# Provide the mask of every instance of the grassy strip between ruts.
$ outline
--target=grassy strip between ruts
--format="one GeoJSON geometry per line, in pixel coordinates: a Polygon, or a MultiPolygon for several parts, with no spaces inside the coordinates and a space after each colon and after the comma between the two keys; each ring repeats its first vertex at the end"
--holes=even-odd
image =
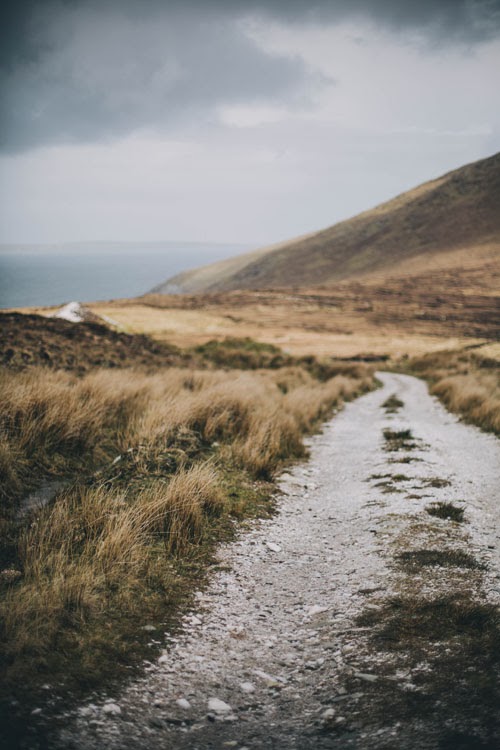
{"type": "Polygon", "coordinates": [[[373,688],[372,709],[385,718],[389,713],[407,727],[412,724],[419,746],[437,747],[441,750],[492,750],[498,747],[500,724],[498,710],[500,693],[499,676],[500,617],[498,608],[466,591],[454,591],[433,597],[419,595],[418,588],[413,596],[409,591],[386,600],[380,608],[367,611],[358,619],[358,624],[371,627],[371,644],[383,656],[392,669],[411,675],[412,690],[402,690],[398,682],[387,679],[373,688]]]}
{"type": "Polygon", "coordinates": [[[231,536],[235,520],[270,512],[271,478],[283,463],[304,455],[302,435],[309,432],[339,404],[374,385],[368,369],[357,366],[356,377],[340,375],[325,379],[310,364],[249,372],[166,368],[153,374],[135,370],[96,370],[82,376],[40,368],[21,373],[3,373],[0,421],[4,439],[0,464],[5,478],[1,512],[2,536],[0,587],[1,647],[4,697],[15,697],[26,704],[46,682],[52,694],[61,696],[95,687],[128,671],[135,658],[151,653],[151,635],[141,628],[152,623],[160,635],[189,602],[189,593],[199,586],[212,563],[216,543],[231,536]],[[36,477],[73,477],[50,506],[30,515],[20,514],[21,498],[34,483],[36,477]]]}

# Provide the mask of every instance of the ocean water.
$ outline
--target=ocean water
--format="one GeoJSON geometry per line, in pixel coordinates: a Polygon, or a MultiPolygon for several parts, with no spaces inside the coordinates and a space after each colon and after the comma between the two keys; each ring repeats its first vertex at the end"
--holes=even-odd
{"type": "Polygon", "coordinates": [[[253,246],[240,244],[190,243],[185,242],[129,243],[77,243],[54,245],[0,245],[0,308],[45,305],[58,305],[72,300],[81,302],[103,300],[141,295],[181,271],[227,258],[249,250],[253,246]]]}

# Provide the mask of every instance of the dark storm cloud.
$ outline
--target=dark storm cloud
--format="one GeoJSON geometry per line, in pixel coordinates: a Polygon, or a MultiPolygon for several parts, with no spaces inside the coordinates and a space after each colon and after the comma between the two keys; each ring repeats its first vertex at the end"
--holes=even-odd
{"type": "MultiPolygon", "coordinates": [[[[413,29],[420,30],[449,42],[460,40],[474,42],[495,36],[500,31],[500,0],[315,0],[309,3],[298,0],[287,2],[269,0],[261,4],[272,13],[291,20],[303,18],[307,16],[333,20],[363,16],[394,29],[413,29]]],[[[246,5],[245,1],[241,0],[241,6],[246,5]]]]}
{"type": "Polygon", "coordinates": [[[301,59],[266,54],[235,22],[235,16],[217,12],[198,12],[178,6],[146,0],[143,4],[75,2],[33,4],[21,14],[19,7],[9,13],[6,24],[9,28],[8,43],[2,47],[2,65],[0,85],[2,99],[1,148],[7,151],[19,151],[39,144],[97,140],[129,133],[141,127],[164,128],[168,125],[211,121],[218,106],[228,104],[269,101],[291,104],[306,101],[311,91],[327,82],[324,76],[309,71],[301,59]]]}
{"type": "Polygon", "coordinates": [[[43,0],[28,2],[20,0],[4,7],[0,51],[0,94],[2,98],[1,149],[13,152],[46,143],[99,140],[131,132],[141,127],[163,128],[177,124],[210,120],[219,105],[267,101],[292,106],[327,81],[307,68],[302,60],[269,55],[245,34],[238,20],[253,15],[266,16],[289,23],[367,18],[395,30],[418,30],[434,41],[476,43],[497,34],[500,27],[500,0],[423,0],[408,2],[401,0],[287,0],[184,0],[43,0]]]}
{"type": "MultiPolygon", "coordinates": [[[[262,13],[291,22],[308,20],[342,20],[346,18],[366,17],[394,29],[418,29],[446,41],[461,41],[476,42],[496,36],[500,30],[500,0],[214,0],[206,5],[227,12],[252,13],[262,13]]],[[[187,4],[194,8],[204,8],[205,4],[200,0],[187,0],[187,4]]]]}

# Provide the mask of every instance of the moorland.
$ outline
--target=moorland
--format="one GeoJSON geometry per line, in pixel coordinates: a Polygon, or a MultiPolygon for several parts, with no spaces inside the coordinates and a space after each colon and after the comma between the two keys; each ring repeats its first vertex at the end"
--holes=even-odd
{"type": "Polygon", "coordinates": [[[131,673],[152,650],[146,623],[159,620],[173,632],[196,590],[217,566],[216,548],[250,519],[274,512],[275,478],[288,463],[307,454],[302,440],[347,400],[376,387],[376,368],[420,375],[449,409],[485,430],[500,434],[500,320],[498,314],[500,223],[498,212],[500,161],[498,156],[457,171],[346,223],[247,258],[248,262],[214,267],[173,282],[185,284],[185,294],[165,294],[160,287],[135,299],[86,303],[93,319],[77,324],[51,317],[53,308],[6,311],[1,314],[1,541],[0,585],[2,696],[11,725],[13,712],[21,721],[49,683],[54,707],[131,673]]]}

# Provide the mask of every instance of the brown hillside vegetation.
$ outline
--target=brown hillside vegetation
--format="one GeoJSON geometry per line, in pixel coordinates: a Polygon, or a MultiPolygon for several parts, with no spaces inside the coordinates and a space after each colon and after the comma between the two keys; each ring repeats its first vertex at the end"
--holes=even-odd
{"type": "Polygon", "coordinates": [[[48,318],[33,314],[13,313],[0,313],[0,364],[11,369],[23,369],[29,366],[38,365],[84,372],[96,367],[123,367],[138,366],[151,367],[181,365],[189,363],[189,357],[183,356],[176,348],[165,343],[156,341],[144,335],[132,336],[112,330],[108,326],[93,322],[77,324],[58,318],[48,318]]]}
{"type": "MultiPolygon", "coordinates": [[[[312,355],[296,356],[286,353],[272,343],[258,342],[244,335],[195,341],[193,346],[183,349],[140,333],[117,333],[105,326],[92,323],[75,323],[34,314],[0,313],[0,365],[7,370],[20,371],[40,367],[73,372],[80,375],[97,369],[121,369],[134,367],[148,373],[171,367],[206,369],[237,369],[246,370],[269,369],[298,366],[322,380],[338,374],[358,374],[356,366],[330,358],[323,360],[312,355]]],[[[130,306],[127,310],[141,313],[141,307],[130,306]]]]}
{"type": "Polygon", "coordinates": [[[176,287],[190,292],[253,289],[330,284],[346,279],[362,279],[420,271],[432,265],[444,267],[479,265],[498,257],[500,242],[500,153],[488,158],[465,166],[407,192],[371,210],[321,231],[234,259],[234,263],[217,264],[181,274],[155,288],[154,292],[165,293],[176,287]],[[448,254],[458,252],[454,260],[448,254]]]}
{"type": "Polygon", "coordinates": [[[352,357],[370,355],[412,355],[448,348],[456,348],[499,338],[500,330],[500,305],[497,291],[500,286],[500,269],[494,262],[481,268],[432,270],[412,276],[388,279],[383,283],[344,282],[334,286],[306,289],[225,292],[191,295],[149,295],[139,298],[90,305],[94,311],[112,317],[131,333],[147,333],[158,340],[173,343],[180,347],[200,345],[214,338],[249,337],[279,346],[295,356],[310,354],[334,357],[352,357]]]}

